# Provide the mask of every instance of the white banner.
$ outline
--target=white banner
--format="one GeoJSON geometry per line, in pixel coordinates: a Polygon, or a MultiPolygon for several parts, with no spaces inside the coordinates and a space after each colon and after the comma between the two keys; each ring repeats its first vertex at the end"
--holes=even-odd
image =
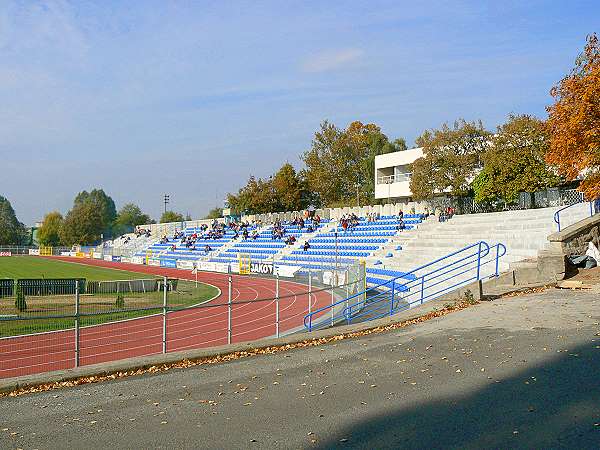
{"type": "Polygon", "coordinates": [[[12,256],[12,253],[9,251],[1,251],[0,253],[0,257],[8,257],[12,256]]]}
{"type": "MultiPolygon", "coordinates": [[[[226,273],[230,272],[229,271],[229,263],[214,263],[215,265],[215,272],[226,273]]],[[[235,264],[232,264],[232,266],[235,266],[235,264]]],[[[239,270],[239,266],[238,264],[238,268],[239,270]]]]}
{"type": "Polygon", "coordinates": [[[93,252],[93,258],[96,259],[102,259],[102,253],[98,252],[93,252]]]}
{"type": "Polygon", "coordinates": [[[61,252],[60,255],[63,256],[72,256],[71,253],[72,252],[61,252]]]}
{"type": "Polygon", "coordinates": [[[29,255],[38,256],[40,255],[40,250],[38,249],[29,249],[29,255]]]}
{"type": "Polygon", "coordinates": [[[268,264],[256,262],[255,263],[251,263],[251,267],[250,269],[251,273],[270,275],[274,274],[273,273],[273,266],[272,264],[268,264]]]}
{"type": "Polygon", "coordinates": [[[145,258],[141,256],[135,256],[133,257],[132,258],[132,263],[137,264],[141,264],[142,266],[145,262],[145,258]]]}
{"type": "Polygon", "coordinates": [[[281,277],[286,277],[290,278],[294,277],[297,272],[299,271],[299,267],[295,266],[277,265],[275,267],[275,274],[280,276],[281,277]]]}
{"type": "Polygon", "coordinates": [[[148,261],[148,265],[153,266],[160,266],[160,259],[156,258],[149,258],[148,261]]]}
{"type": "Polygon", "coordinates": [[[327,285],[335,286],[339,286],[345,283],[345,271],[338,271],[336,276],[336,272],[332,271],[324,271],[323,274],[323,283],[327,285]]]}
{"type": "Polygon", "coordinates": [[[103,259],[106,261],[107,261],[111,262],[112,260],[112,256],[110,255],[105,255],[103,259]]]}
{"type": "Polygon", "coordinates": [[[177,263],[177,268],[179,269],[188,270],[192,270],[194,266],[194,261],[186,260],[178,260],[177,263]]]}
{"type": "Polygon", "coordinates": [[[129,257],[121,257],[121,262],[126,263],[131,263],[131,258],[129,257]]]}

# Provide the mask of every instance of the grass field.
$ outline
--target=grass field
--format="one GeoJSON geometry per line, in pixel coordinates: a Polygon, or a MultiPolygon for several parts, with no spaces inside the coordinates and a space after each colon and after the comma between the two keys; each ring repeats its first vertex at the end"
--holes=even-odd
{"type": "Polygon", "coordinates": [[[134,272],[116,270],[44,258],[25,256],[16,256],[12,257],[0,257],[0,279],[5,278],[15,279],[24,278],[84,278],[95,281],[114,280],[127,280],[132,279],[147,278],[148,274],[142,274],[134,272]]]}
{"type": "MultiPolygon", "coordinates": [[[[75,320],[69,316],[75,315],[75,295],[26,296],[27,308],[24,312],[16,309],[14,297],[0,298],[0,337],[12,336],[72,328],[75,320]]],[[[89,281],[107,281],[157,278],[148,274],[94,267],[80,264],[34,257],[0,257],[0,278],[18,279],[23,278],[85,278],[89,281]]],[[[121,293],[123,303],[117,303],[117,293],[103,293],[91,295],[81,295],[80,302],[81,326],[95,325],[114,321],[139,317],[162,312],[163,292],[155,291],[140,293],[121,293]]],[[[176,289],[167,293],[168,308],[179,309],[203,303],[217,296],[219,291],[216,287],[203,283],[196,284],[192,281],[179,280],[176,289]]]]}

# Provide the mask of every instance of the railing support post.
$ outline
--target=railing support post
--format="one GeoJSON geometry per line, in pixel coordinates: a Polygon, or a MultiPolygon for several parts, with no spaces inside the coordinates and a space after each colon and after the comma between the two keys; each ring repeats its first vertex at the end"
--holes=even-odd
{"type": "Polygon", "coordinates": [[[480,278],[481,264],[481,252],[482,244],[480,241],[478,245],[477,265],[477,271],[476,280],[479,280],[480,278]]]}
{"type": "Polygon", "coordinates": [[[279,338],[280,336],[280,320],[279,313],[280,315],[279,306],[279,276],[280,275],[276,274],[276,295],[275,299],[276,305],[276,337],[279,338]]]}
{"type": "Polygon", "coordinates": [[[424,274],[421,278],[421,296],[420,300],[422,305],[424,302],[424,293],[425,285],[424,287],[425,281],[425,276],[424,274]]]}
{"type": "Polygon", "coordinates": [[[334,291],[334,287],[336,286],[337,272],[338,271],[334,271],[334,274],[332,278],[331,293],[331,308],[330,306],[331,311],[330,318],[331,322],[331,326],[335,325],[334,324],[334,306],[333,306],[335,302],[334,291]]]}
{"type": "Polygon", "coordinates": [[[164,355],[167,351],[167,284],[168,280],[166,276],[163,279],[163,298],[162,321],[162,352],[164,355]]]}
{"type": "Polygon", "coordinates": [[[232,277],[230,274],[228,277],[228,307],[227,330],[227,343],[230,344],[232,343],[232,277]]]}
{"type": "Polygon", "coordinates": [[[390,301],[390,316],[393,315],[394,307],[395,288],[395,280],[396,279],[392,280],[391,294],[390,301]]]}
{"type": "Polygon", "coordinates": [[[80,303],[79,282],[77,279],[75,282],[75,367],[80,367],[80,303]]]}
{"type": "Polygon", "coordinates": [[[307,310],[309,315],[311,314],[312,306],[312,281],[311,270],[312,269],[308,268],[308,308],[307,310]]]}

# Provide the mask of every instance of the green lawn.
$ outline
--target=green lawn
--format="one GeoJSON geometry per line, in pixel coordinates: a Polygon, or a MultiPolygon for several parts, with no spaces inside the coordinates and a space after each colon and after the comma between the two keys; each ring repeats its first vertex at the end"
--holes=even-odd
{"type": "Polygon", "coordinates": [[[32,256],[16,256],[12,257],[0,257],[0,279],[7,278],[11,279],[30,278],[84,278],[95,281],[110,280],[122,280],[148,278],[154,278],[154,276],[147,274],[96,267],[88,265],[49,259],[32,256]]]}
{"type": "MultiPolygon", "coordinates": [[[[56,316],[73,316],[75,312],[75,295],[54,295],[41,297],[26,296],[27,310],[21,311],[16,310],[14,297],[0,298],[0,337],[12,336],[71,328],[74,326],[74,319],[66,317],[62,318],[56,316]]],[[[0,261],[0,279],[37,278],[85,278],[90,281],[107,281],[137,279],[152,279],[157,277],[150,274],[116,270],[36,257],[2,257],[0,261]]],[[[117,307],[116,300],[117,294],[106,294],[82,295],[80,300],[81,326],[92,325],[155,314],[162,311],[163,292],[154,292],[141,293],[122,293],[124,305],[117,307]]],[[[203,283],[196,284],[192,281],[178,280],[177,289],[167,293],[168,308],[179,309],[203,303],[215,297],[219,291],[216,287],[203,283]]]]}

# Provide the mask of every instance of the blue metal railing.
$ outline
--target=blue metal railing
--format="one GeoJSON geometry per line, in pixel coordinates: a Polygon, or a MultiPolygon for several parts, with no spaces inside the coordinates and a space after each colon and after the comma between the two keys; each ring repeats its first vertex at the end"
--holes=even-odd
{"type": "MultiPolygon", "coordinates": [[[[576,203],[569,205],[566,206],[556,211],[554,215],[554,221],[557,225],[559,233],[561,230],[560,213],[574,206],[580,205],[582,202],[580,203],[576,203]]],[[[595,202],[591,201],[589,203],[589,208],[590,216],[591,218],[594,214],[594,203],[595,202]]]]}
{"type": "Polygon", "coordinates": [[[343,321],[349,324],[357,320],[371,320],[396,313],[433,299],[476,281],[498,276],[499,272],[499,259],[506,254],[506,247],[500,243],[491,246],[484,241],[480,241],[417,268],[407,273],[379,284],[316,310],[305,316],[304,321],[305,328],[311,331],[343,321]],[[414,275],[414,279],[406,280],[410,275],[414,275]]]}

